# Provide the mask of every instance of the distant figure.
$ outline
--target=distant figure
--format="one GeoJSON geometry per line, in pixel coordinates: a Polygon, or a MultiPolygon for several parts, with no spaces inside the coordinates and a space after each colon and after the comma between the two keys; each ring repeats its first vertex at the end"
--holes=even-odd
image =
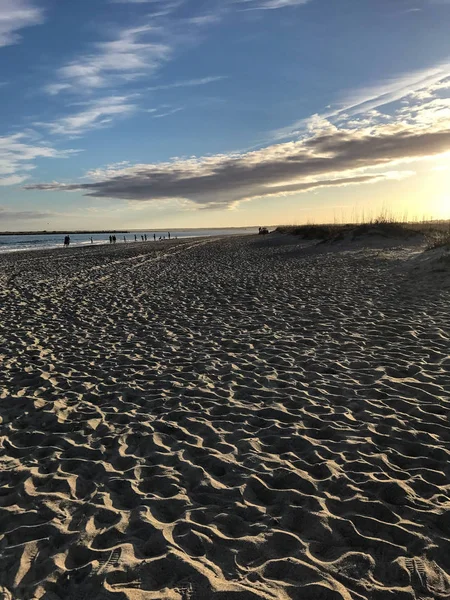
{"type": "Polygon", "coordinates": [[[91,243],[92,244],[93,244],[93,240],[92,235],[90,239],[91,243]]]}
{"type": "Polygon", "coordinates": [[[137,241],[137,235],[135,233],[134,237],[136,243],[137,241]]]}
{"type": "Polygon", "coordinates": [[[145,236],[141,235],[141,240],[144,241],[144,237],[145,236]]]}
{"type": "Polygon", "coordinates": [[[70,242],[70,239],[68,235],[67,234],[64,238],[64,247],[68,247],[70,242]]]}
{"type": "Polygon", "coordinates": [[[109,239],[110,245],[113,241],[112,234],[111,236],[110,234],[109,239]]]}
{"type": "Polygon", "coordinates": [[[147,241],[147,234],[144,234],[145,241],[147,241]]]}
{"type": "Polygon", "coordinates": [[[113,244],[117,243],[116,242],[116,237],[114,234],[112,237],[113,244]]]}
{"type": "Polygon", "coordinates": [[[168,232],[168,238],[170,241],[170,232],[168,232]]]}
{"type": "Polygon", "coordinates": [[[156,240],[156,234],[154,232],[153,236],[155,242],[156,240]]]}
{"type": "Polygon", "coordinates": [[[126,242],[127,241],[125,235],[123,238],[124,242],[126,242]]]}

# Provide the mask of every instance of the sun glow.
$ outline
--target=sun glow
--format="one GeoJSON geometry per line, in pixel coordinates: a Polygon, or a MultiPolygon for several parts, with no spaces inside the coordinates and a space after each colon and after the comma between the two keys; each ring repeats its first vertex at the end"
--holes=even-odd
{"type": "Polygon", "coordinates": [[[450,188],[449,191],[442,196],[437,198],[435,202],[435,207],[434,211],[433,211],[438,219],[446,219],[444,220],[450,219],[450,188]]]}

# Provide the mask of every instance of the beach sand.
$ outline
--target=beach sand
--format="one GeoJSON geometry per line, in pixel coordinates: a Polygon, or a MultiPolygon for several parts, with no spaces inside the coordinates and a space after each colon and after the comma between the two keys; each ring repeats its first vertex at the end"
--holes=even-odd
{"type": "Polygon", "coordinates": [[[316,245],[290,236],[275,235],[177,241],[10,254],[0,257],[0,599],[75,599],[281,600],[450,599],[450,345],[449,262],[424,251],[420,241],[316,245]]]}

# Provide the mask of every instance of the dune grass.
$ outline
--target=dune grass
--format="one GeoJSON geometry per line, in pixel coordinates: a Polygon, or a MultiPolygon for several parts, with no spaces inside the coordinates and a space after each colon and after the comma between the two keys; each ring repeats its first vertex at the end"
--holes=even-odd
{"type": "Polygon", "coordinates": [[[427,236],[427,249],[434,249],[439,248],[446,247],[450,250],[450,224],[448,224],[446,229],[436,230],[431,233],[427,236]]]}
{"type": "Polygon", "coordinates": [[[376,218],[347,223],[315,224],[309,223],[301,225],[282,225],[277,227],[275,232],[300,236],[304,239],[318,240],[322,242],[337,241],[347,238],[356,239],[362,236],[377,236],[389,238],[398,237],[406,239],[418,235],[423,236],[428,248],[435,248],[450,245],[450,221],[425,220],[419,221],[409,221],[398,219],[386,213],[382,213],[376,218]]]}

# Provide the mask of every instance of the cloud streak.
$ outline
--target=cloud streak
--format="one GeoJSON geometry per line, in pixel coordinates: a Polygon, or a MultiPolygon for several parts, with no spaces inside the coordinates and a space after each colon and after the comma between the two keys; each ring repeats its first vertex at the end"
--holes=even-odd
{"type": "Polygon", "coordinates": [[[164,31],[158,27],[146,24],[138,27],[122,29],[114,40],[96,43],[93,52],[84,55],[60,68],[57,73],[58,77],[57,81],[46,86],[45,90],[50,94],[55,95],[62,91],[82,92],[104,88],[116,83],[124,83],[152,73],[171,57],[172,53],[171,45],[163,41],[164,31]]]}
{"type": "Polygon", "coordinates": [[[1,0],[0,13],[0,47],[14,44],[20,42],[20,37],[17,32],[22,29],[31,26],[41,24],[44,20],[44,15],[42,10],[34,5],[30,0],[1,0]]]}
{"type": "Polygon", "coordinates": [[[184,110],[184,107],[176,107],[165,111],[161,113],[151,115],[153,116],[151,117],[155,119],[158,118],[163,118],[177,113],[184,110]]]}
{"type": "Polygon", "coordinates": [[[45,127],[51,134],[65,136],[78,136],[83,134],[88,131],[109,126],[116,118],[130,115],[137,110],[137,106],[132,102],[129,96],[112,96],[101,98],[87,104],[85,109],[66,117],[61,118],[49,123],[35,123],[36,126],[45,127]]]}
{"type": "MultiPolygon", "coordinates": [[[[423,100],[432,96],[438,92],[449,87],[450,77],[450,63],[442,63],[429,68],[411,72],[390,79],[373,86],[359,89],[352,92],[347,92],[344,98],[334,107],[321,114],[320,117],[331,120],[346,119],[360,115],[367,114],[379,108],[405,99],[414,100],[423,100]]],[[[308,127],[311,119],[302,119],[274,132],[274,139],[280,140],[302,134],[308,127]]]]}
{"type": "Polygon", "coordinates": [[[30,136],[24,133],[19,133],[14,135],[0,137],[0,186],[7,186],[21,183],[30,178],[30,173],[35,167],[34,163],[37,159],[44,158],[66,158],[75,152],[72,150],[59,151],[48,145],[43,144],[37,145],[31,143],[30,136]]]}
{"type": "Polygon", "coordinates": [[[220,81],[227,78],[227,76],[221,76],[210,76],[206,77],[187,80],[175,82],[169,84],[165,84],[153,86],[147,88],[148,91],[153,91],[166,90],[175,88],[192,87],[201,86],[220,81]]]}
{"type": "Polygon", "coordinates": [[[310,0],[236,0],[238,4],[243,4],[247,7],[246,10],[272,10],[289,7],[293,7],[307,4],[310,0]]]}

